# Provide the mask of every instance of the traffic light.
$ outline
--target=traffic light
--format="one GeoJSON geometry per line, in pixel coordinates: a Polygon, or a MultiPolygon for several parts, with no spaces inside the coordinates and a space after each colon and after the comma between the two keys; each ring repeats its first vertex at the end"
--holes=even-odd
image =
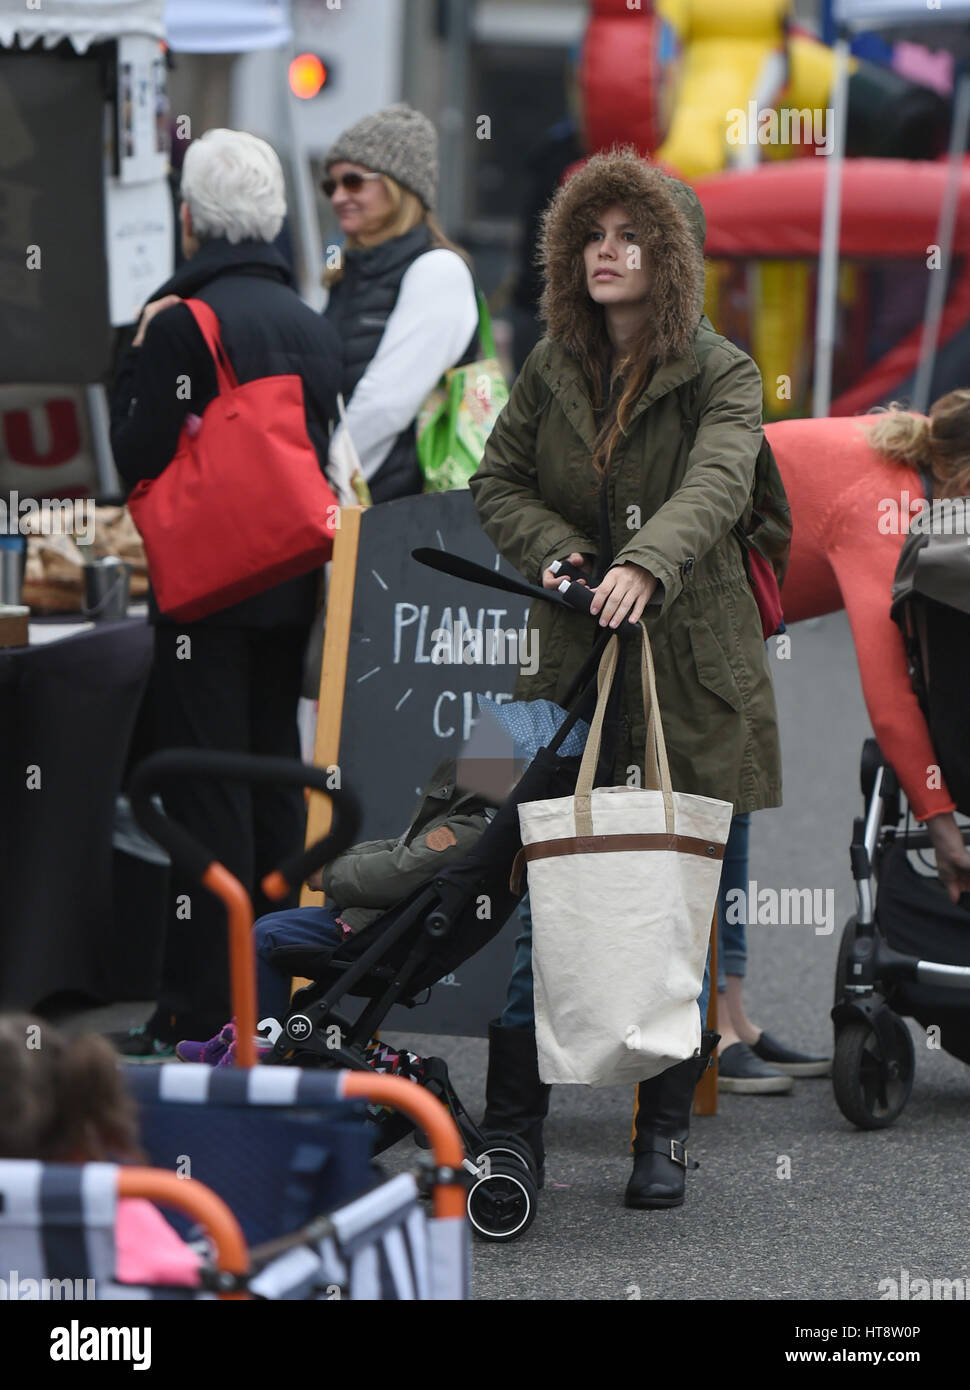
{"type": "Polygon", "coordinates": [[[331,65],[326,62],[317,54],[306,52],[298,55],[290,62],[288,72],[290,88],[294,95],[301,99],[308,100],[318,95],[332,78],[331,65]]]}

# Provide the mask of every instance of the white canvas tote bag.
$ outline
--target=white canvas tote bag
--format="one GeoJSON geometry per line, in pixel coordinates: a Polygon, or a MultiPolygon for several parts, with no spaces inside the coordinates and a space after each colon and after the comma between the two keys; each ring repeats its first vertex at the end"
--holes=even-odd
{"type": "Polygon", "coordinates": [[[533,970],[539,1073],[543,1082],[602,1086],[643,1081],[692,1056],[700,1046],[701,1026],[698,1005],[722,862],[733,810],[730,802],[672,791],[648,634],[642,622],[641,662],[647,735],[644,765],[646,788],[616,786],[593,788],[607,703],[617,665],[618,637],[608,643],[599,667],[597,705],[578,777],[575,796],[523,803],[518,809],[523,846],[512,872],[515,880],[527,863],[533,926],[533,970]]]}

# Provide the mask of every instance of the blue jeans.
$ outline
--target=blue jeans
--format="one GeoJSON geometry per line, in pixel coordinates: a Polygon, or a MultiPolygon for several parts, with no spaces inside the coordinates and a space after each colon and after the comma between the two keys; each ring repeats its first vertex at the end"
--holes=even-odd
{"type": "Polygon", "coordinates": [[[271,964],[269,958],[274,949],[284,946],[304,945],[314,947],[336,947],[344,937],[333,912],[326,908],[312,907],[284,910],[264,915],[257,920],[252,931],[257,961],[258,1014],[260,1018],[273,1017],[282,1020],[289,1011],[290,989],[290,973],[271,964]]]}
{"type": "Polygon", "coordinates": [[[718,988],[721,993],[726,990],[726,975],[744,976],[746,972],[746,911],[743,906],[747,899],[750,813],[741,813],[733,818],[729,837],[726,845],[718,894],[718,988]],[[743,896],[728,904],[726,895],[737,889],[743,896]]]}

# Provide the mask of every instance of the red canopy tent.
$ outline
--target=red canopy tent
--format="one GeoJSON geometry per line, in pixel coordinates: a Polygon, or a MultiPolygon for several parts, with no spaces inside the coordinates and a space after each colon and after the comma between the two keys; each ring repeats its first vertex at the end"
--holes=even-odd
{"type": "MultiPolygon", "coordinates": [[[[800,257],[816,259],[820,255],[826,160],[806,158],[762,165],[749,170],[722,173],[694,183],[708,222],[706,251],[710,257],[800,257]]],[[[887,159],[856,159],[843,162],[841,253],[842,257],[889,258],[925,258],[936,237],[938,216],[948,173],[946,161],[930,163],[887,159]]],[[[965,159],[961,178],[953,250],[958,256],[970,252],[970,159],[965,159]]]]}
{"type": "MultiPolygon", "coordinates": [[[[712,176],[695,184],[707,217],[707,255],[717,258],[791,257],[817,260],[821,253],[826,160],[807,158],[712,176]]],[[[928,260],[930,248],[936,245],[939,213],[949,175],[947,162],[920,163],[906,160],[860,159],[843,161],[840,257],[870,261],[882,259],[928,260]]],[[[863,411],[886,399],[918,370],[924,331],[921,325],[908,334],[828,406],[830,415],[847,415],[863,411]]],[[[970,323],[970,159],[964,159],[960,175],[952,252],[959,265],[943,309],[938,344],[945,346],[970,323]]]]}

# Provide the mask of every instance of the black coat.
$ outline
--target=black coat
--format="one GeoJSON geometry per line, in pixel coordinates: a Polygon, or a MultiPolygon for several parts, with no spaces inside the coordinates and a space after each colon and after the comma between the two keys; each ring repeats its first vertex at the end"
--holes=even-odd
{"type": "MultiPolygon", "coordinates": [[[[152,297],[153,301],[168,294],[201,299],[213,309],[219,321],[223,345],[240,383],[271,375],[298,373],[303,379],[307,429],[323,468],[327,463],[329,423],[336,413],[336,395],[340,385],[341,348],[334,327],[300,300],[290,284],[290,271],[276,249],[264,243],[249,241],[233,245],[222,238],[206,242],[152,297]]],[[[157,477],[173,459],[186,414],[201,414],[217,392],[214,364],[190,311],[180,304],[163,311],[151,323],[141,348],[129,348],[121,358],[111,395],[111,438],[117,470],[130,489],[141,479],[157,477]],[[188,378],[191,398],[178,386],[188,378]]],[[[261,627],[308,624],[313,618],[319,574],[313,573],[288,581],[201,620],[206,623],[261,627]]],[[[152,620],[166,621],[152,602],[152,620]]]]}
{"type": "MultiPolygon", "coordinates": [[[[343,277],[332,287],[325,315],[338,330],[342,347],[342,393],[347,404],[380,345],[388,320],[396,304],[405,273],[417,259],[431,249],[431,233],[423,223],[408,232],[373,247],[345,249],[343,277]]],[[[400,432],[368,486],[374,503],[422,493],[424,481],[418,460],[414,420],[400,432]]],[[[458,365],[466,365],[481,356],[477,326],[458,365]]]]}
{"type": "MultiPolygon", "coordinates": [[[[344,271],[342,279],[332,287],[325,315],[339,333],[342,352],[342,393],[347,403],[379,347],[389,317],[395,306],[404,274],[413,262],[430,248],[430,231],[424,223],[406,233],[371,248],[349,248],[344,251],[344,271]]],[[[369,485],[373,501],[380,502],[420,493],[423,489],[423,478],[417,458],[414,422],[410,422],[398,436],[369,485]]]]}

